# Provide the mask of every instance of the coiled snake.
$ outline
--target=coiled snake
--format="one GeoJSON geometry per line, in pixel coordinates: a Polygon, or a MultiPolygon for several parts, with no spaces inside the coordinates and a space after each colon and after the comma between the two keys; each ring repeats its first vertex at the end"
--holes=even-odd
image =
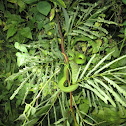
{"type": "Polygon", "coordinates": [[[81,53],[73,53],[70,49],[69,52],[68,52],[71,57],[68,59],[70,60],[69,64],[66,64],[64,67],[64,74],[60,81],[59,80],[58,87],[64,92],[71,92],[77,89],[78,87],[77,83],[76,82],[77,80],[76,79],[79,68],[78,64],[83,64],[86,60],[85,55],[81,53]],[[70,66],[72,70],[72,85],[70,85],[67,87],[64,86],[65,81],[66,83],[67,77],[67,71],[69,67],[69,65],[70,63],[70,66]]]}

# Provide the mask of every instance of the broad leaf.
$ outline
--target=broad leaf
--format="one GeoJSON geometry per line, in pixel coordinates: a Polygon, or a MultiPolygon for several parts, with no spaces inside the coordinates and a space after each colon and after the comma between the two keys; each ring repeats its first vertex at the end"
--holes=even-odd
{"type": "Polygon", "coordinates": [[[15,34],[17,30],[15,27],[16,26],[13,26],[9,28],[7,32],[7,39],[15,34]]]}
{"type": "Polygon", "coordinates": [[[126,0],[122,0],[123,3],[126,4],[126,0]]]}
{"type": "Polygon", "coordinates": [[[38,3],[37,6],[37,10],[42,14],[46,16],[47,16],[51,8],[51,5],[46,1],[42,1],[38,3]]]}
{"type": "Polygon", "coordinates": [[[30,4],[37,1],[39,0],[23,0],[26,4],[30,4]]]}
{"type": "Polygon", "coordinates": [[[28,54],[18,52],[16,53],[17,59],[17,64],[19,67],[25,63],[27,59],[28,54]]]}
{"type": "Polygon", "coordinates": [[[27,52],[26,53],[28,52],[26,47],[22,44],[20,44],[17,42],[15,42],[15,45],[14,45],[16,49],[18,49],[23,52],[27,52]]]}
{"type": "Polygon", "coordinates": [[[26,37],[27,38],[32,39],[32,35],[31,31],[29,27],[26,27],[24,28],[20,31],[22,36],[26,37]]]}

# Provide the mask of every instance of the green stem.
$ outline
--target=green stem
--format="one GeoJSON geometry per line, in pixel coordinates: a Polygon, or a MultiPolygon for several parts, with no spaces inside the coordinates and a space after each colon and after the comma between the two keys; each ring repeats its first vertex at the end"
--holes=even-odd
{"type": "Polygon", "coordinates": [[[119,54],[120,54],[124,45],[126,38],[126,36],[123,40],[123,41],[120,48],[119,54]]]}

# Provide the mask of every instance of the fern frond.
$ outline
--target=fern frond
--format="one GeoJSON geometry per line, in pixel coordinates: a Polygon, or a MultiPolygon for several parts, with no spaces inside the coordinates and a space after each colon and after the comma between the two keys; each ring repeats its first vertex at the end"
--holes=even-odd
{"type": "MultiPolygon", "coordinates": [[[[95,97],[88,92],[93,92],[96,96],[97,97],[103,101],[107,104],[110,103],[115,107],[116,107],[116,102],[117,102],[123,106],[126,107],[126,100],[124,100],[126,97],[126,91],[120,87],[117,83],[119,83],[119,82],[123,84],[126,83],[122,75],[126,75],[124,72],[114,72],[118,70],[118,71],[123,69],[126,68],[126,66],[112,69],[110,69],[106,71],[103,69],[108,68],[109,68],[109,66],[118,61],[126,57],[126,55],[125,55],[114,60],[110,62],[105,65],[104,64],[105,61],[114,51],[108,54],[103,58],[90,70],[89,71],[89,67],[91,63],[95,56],[95,55],[91,58],[80,75],[80,78],[82,82],[78,85],[80,86],[84,88],[85,88],[85,92],[86,92],[90,102],[91,104],[91,100],[95,99],[93,98],[95,97]],[[104,70],[104,72],[101,71],[104,70]],[[86,75],[84,74],[87,73],[86,75]],[[87,88],[87,92],[86,91],[87,88]],[[89,95],[91,96],[88,96],[89,95]]],[[[96,108],[98,107],[94,104],[96,108]]]]}
{"type": "Polygon", "coordinates": [[[107,24],[112,24],[116,25],[118,24],[112,21],[107,20],[99,18],[97,19],[90,19],[87,21],[96,22],[101,22],[107,24]]]}
{"type": "Polygon", "coordinates": [[[88,34],[88,33],[81,30],[73,30],[73,34],[78,35],[80,34],[88,37],[92,39],[96,38],[92,35],[88,34]]]}
{"type": "Polygon", "coordinates": [[[99,90],[95,90],[97,89],[91,87],[87,82],[86,84],[83,85],[85,86],[81,86],[88,89],[95,93],[95,95],[96,95],[107,104],[108,104],[107,99],[104,98],[98,91],[99,90]]]}
{"type": "Polygon", "coordinates": [[[122,56],[116,59],[105,65],[97,71],[93,74],[97,74],[104,69],[107,68],[114,63],[126,57],[126,55],[125,55],[123,56],[122,56]]]}
{"type": "MultiPolygon", "coordinates": [[[[108,93],[104,93],[107,92],[105,90],[107,89],[104,89],[104,90],[100,88],[100,85],[99,87],[102,91],[102,93],[106,100],[107,99],[115,108],[116,106],[116,105],[114,101],[108,93]]],[[[95,84],[98,86],[98,84],[96,80],[94,79],[95,84]]]]}
{"type": "Polygon", "coordinates": [[[104,76],[102,77],[115,88],[121,93],[125,96],[126,99],[126,91],[124,90],[113,81],[110,79],[104,76]]]}
{"type": "Polygon", "coordinates": [[[121,78],[121,77],[116,76],[118,75],[113,75],[112,73],[112,77],[113,76],[120,81],[121,81],[121,82],[126,84],[126,80],[121,78]]]}
{"type": "Polygon", "coordinates": [[[82,78],[88,69],[93,59],[95,58],[96,54],[94,54],[89,61],[83,71],[81,75],[80,76],[80,80],[82,78]]]}
{"type": "MultiPolygon", "coordinates": [[[[86,76],[87,77],[94,71],[107,59],[107,58],[115,51],[111,52],[108,54],[103,58],[102,57],[102,61],[101,59],[96,66],[90,71],[89,72],[86,76]]],[[[94,74],[94,75],[98,73],[97,70],[94,74]]]]}
{"type": "Polygon", "coordinates": [[[106,11],[110,6],[111,8],[111,5],[109,5],[100,9],[96,9],[98,10],[96,12],[95,9],[99,4],[98,3],[90,4],[86,3],[82,3],[80,4],[76,7],[74,8],[75,12],[68,12],[73,15],[74,19],[73,17],[72,24],[69,31],[69,35],[79,35],[79,34],[83,36],[86,36],[92,39],[96,39],[96,37],[101,38],[103,37],[103,33],[108,34],[108,32],[104,27],[103,29],[102,25],[96,26],[95,24],[96,22],[100,24],[104,23],[107,24],[112,24],[116,25],[118,24],[112,21],[106,20],[104,18],[100,17],[100,14],[103,14],[105,10],[106,11]],[[76,22],[75,17],[78,17],[79,18],[76,22]],[[74,21],[74,25],[73,23],[74,21]]]}
{"type": "Polygon", "coordinates": [[[126,66],[121,67],[117,68],[116,68],[105,71],[104,73],[109,73],[114,71],[123,70],[121,69],[126,69],[126,66]]]}
{"type": "MultiPolygon", "coordinates": [[[[115,99],[116,100],[122,104],[122,105],[126,107],[126,103],[122,100],[118,93],[116,93],[113,89],[109,87],[102,81],[98,79],[94,78],[96,82],[100,84],[113,95],[115,99]]],[[[114,104],[113,106],[115,107],[114,104]]],[[[104,100],[103,99],[103,101],[104,101],[104,100]]]]}
{"type": "Polygon", "coordinates": [[[15,73],[10,76],[4,80],[6,81],[4,82],[11,80],[13,80],[17,77],[26,73],[27,72],[32,70],[36,68],[37,67],[31,66],[33,67],[26,67],[18,71],[20,72],[16,73],[15,73]]]}
{"type": "Polygon", "coordinates": [[[106,33],[104,34],[108,34],[108,31],[105,29],[101,27],[98,27],[93,24],[86,21],[84,24],[84,26],[87,26],[92,28],[97,29],[100,31],[106,33]]]}
{"type": "Polygon", "coordinates": [[[92,19],[96,18],[99,14],[106,10],[110,7],[112,6],[110,5],[104,7],[100,9],[99,9],[93,14],[89,17],[89,20],[92,19]]]}
{"type": "Polygon", "coordinates": [[[81,12],[85,12],[81,14],[83,15],[81,15],[79,20],[77,21],[77,25],[83,21],[87,19],[86,18],[90,17],[91,13],[96,6],[97,8],[98,4],[97,3],[93,4],[87,3],[80,3],[81,6],[82,4],[82,7],[78,7],[81,8],[80,11],[81,12]],[[83,9],[85,8],[83,6],[89,6],[88,7],[87,9],[83,9]]]}
{"type": "Polygon", "coordinates": [[[14,92],[10,98],[11,101],[16,95],[16,93],[17,95],[19,91],[24,85],[33,74],[32,72],[20,85],[14,92]]]}
{"type": "Polygon", "coordinates": [[[93,33],[88,27],[82,26],[84,27],[78,27],[78,28],[91,34],[95,36],[100,38],[101,37],[98,33],[97,31],[93,31],[93,33]]]}

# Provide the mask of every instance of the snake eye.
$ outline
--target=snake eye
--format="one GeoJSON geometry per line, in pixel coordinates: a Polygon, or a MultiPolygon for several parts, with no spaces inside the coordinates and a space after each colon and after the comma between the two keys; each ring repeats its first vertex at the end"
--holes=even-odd
{"type": "Polygon", "coordinates": [[[64,83],[64,86],[66,87],[70,86],[68,85],[68,81],[67,79],[64,83]]]}
{"type": "Polygon", "coordinates": [[[85,59],[85,55],[80,53],[79,52],[77,56],[78,58],[79,59],[85,59]]]}
{"type": "Polygon", "coordinates": [[[86,59],[85,55],[81,53],[77,53],[75,58],[75,62],[78,64],[82,64],[85,63],[86,59]]]}

